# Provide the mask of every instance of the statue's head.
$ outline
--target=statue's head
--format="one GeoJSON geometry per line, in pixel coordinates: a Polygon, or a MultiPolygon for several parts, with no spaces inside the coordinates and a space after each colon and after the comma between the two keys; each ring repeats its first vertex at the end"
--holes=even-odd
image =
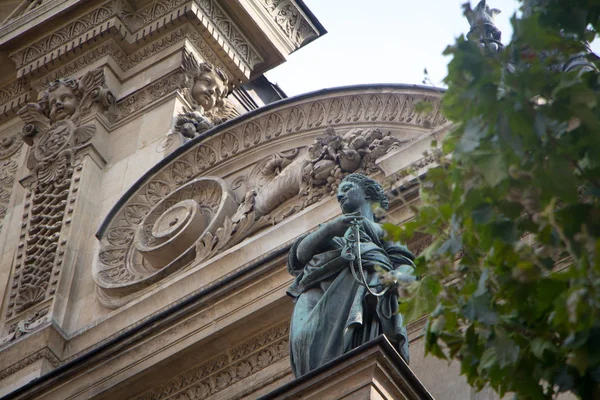
{"type": "Polygon", "coordinates": [[[385,210],[389,209],[389,202],[380,184],[372,179],[360,174],[350,174],[343,179],[338,187],[337,198],[343,213],[346,214],[356,212],[367,202],[374,206],[378,206],[385,210]]]}
{"type": "Polygon", "coordinates": [[[78,79],[70,78],[56,80],[50,84],[41,101],[46,107],[48,116],[52,122],[55,122],[69,118],[74,114],[82,98],[82,94],[79,88],[78,79]]]}
{"type": "Polygon", "coordinates": [[[207,63],[201,63],[197,68],[193,75],[193,85],[191,89],[191,96],[206,112],[216,107],[221,107],[228,92],[228,77],[222,70],[207,63]]]}

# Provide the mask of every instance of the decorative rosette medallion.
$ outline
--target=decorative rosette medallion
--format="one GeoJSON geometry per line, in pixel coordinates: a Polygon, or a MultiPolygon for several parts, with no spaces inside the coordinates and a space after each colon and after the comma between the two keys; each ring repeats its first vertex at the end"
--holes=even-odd
{"type": "Polygon", "coordinates": [[[186,266],[198,258],[196,252],[196,243],[202,240],[206,235],[212,236],[223,224],[226,217],[234,214],[238,206],[224,181],[220,178],[202,177],[191,181],[177,188],[162,198],[153,207],[129,202],[121,207],[101,240],[101,249],[98,262],[94,269],[94,278],[99,287],[99,293],[102,303],[109,307],[117,307],[125,303],[141,289],[186,266]]]}

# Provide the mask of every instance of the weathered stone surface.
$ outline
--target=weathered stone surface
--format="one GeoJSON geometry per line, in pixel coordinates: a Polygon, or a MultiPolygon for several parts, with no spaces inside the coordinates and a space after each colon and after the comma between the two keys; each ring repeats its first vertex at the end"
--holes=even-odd
{"type": "Polygon", "coordinates": [[[305,375],[261,397],[260,400],[270,400],[294,398],[328,400],[434,400],[431,395],[403,360],[385,336],[380,337],[365,344],[305,375]]]}

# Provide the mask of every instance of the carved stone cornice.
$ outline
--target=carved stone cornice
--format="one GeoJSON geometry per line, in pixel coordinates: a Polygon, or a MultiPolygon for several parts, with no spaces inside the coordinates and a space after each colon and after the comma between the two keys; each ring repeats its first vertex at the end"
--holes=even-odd
{"type": "Polygon", "coordinates": [[[133,12],[125,1],[117,0],[112,0],[102,4],[93,10],[33,43],[10,54],[10,57],[19,69],[18,77],[42,66],[58,57],[63,55],[77,47],[114,28],[118,29],[122,23],[118,17],[128,12],[133,12]]]}
{"type": "Polygon", "coordinates": [[[145,110],[150,106],[163,99],[165,95],[176,92],[179,88],[180,84],[180,71],[175,71],[168,74],[135,92],[121,99],[117,102],[117,106],[115,120],[115,127],[120,125],[139,113],[145,110]]]}
{"type": "Polygon", "coordinates": [[[0,38],[7,40],[12,37],[11,33],[18,29],[33,23],[36,18],[38,18],[58,13],[75,4],[78,0],[46,0],[40,5],[23,13],[14,16],[0,25],[0,38]]]}
{"type": "Polygon", "coordinates": [[[302,10],[294,0],[258,0],[263,8],[285,36],[292,42],[293,49],[297,49],[318,37],[320,33],[318,29],[313,26],[302,10]]]}
{"type": "Polygon", "coordinates": [[[108,33],[113,33],[131,45],[136,44],[156,31],[172,24],[180,24],[187,17],[201,26],[205,35],[221,45],[224,53],[230,58],[229,63],[234,67],[241,68],[243,75],[249,76],[251,69],[264,60],[235,24],[214,0],[159,0],[139,10],[135,10],[124,0],[110,0],[84,15],[30,45],[10,54],[18,69],[19,78],[50,63],[54,60],[108,33]]]}
{"type": "Polygon", "coordinates": [[[0,115],[7,114],[11,111],[22,107],[30,99],[29,88],[24,79],[19,79],[0,88],[0,115]]]}
{"type": "Polygon", "coordinates": [[[49,348],[45,347],[44,348],[28,356],[14,364],[0,371],[0,381],[14,374],[24,368],[39,360],[44,359],[48,361],[54,368],[58,367],[60,365],[60,361],[56,355],[49,348]]]}
{"type": "Polygon", "coordinates": [[[275,363],[288,357],[289,353],[289,321],[280,324],[217,356],[184,373],[177,376],[137,397],[136,400],[161,400],[185,398],[189,400],[198,400],[207,398],[275,363]]]}
{"type": "MultiPolygon", "coordinates": [[[[446,122],[439,110],[439,93],[425,88],[382,87],[355,91],[339,88],[337,92],[291,99],[284,105],[260,110],[211,131],[201,140],[196,140],[168,157],[135,185],[111,212],[97,235],[102,241],[98,262],[94,267],[94,278],[99,287],[99,297],[103,304],[112,308],[122,305],[141,288],[183,267],[194,260],[198,263],[239,242],[263,226],[272,225],[310,204],[302,199],[299,204],[290,204],[288,209],[281,209],[276,205],[258,206],[269,202],[249,190],[236,214],[230,214],[223,226],[215,231],[197,232],[195,248],[188,243],[180,258],[159,263],[141,259],[137,242],[140,230],[151,229],[159,213],[185,199],[180,190],[200,177],[207,177],[221,164],[257,151],[263,146],[295,136],[311,135],[324,131],[327,126],[339,127],[344,130],[357,126],[402,130],[411,127],[423,133],[446,122]],[[422,101],[433,103],[433,112],[421,115],[415,109],[416,104],[422,101]]],[[[376,130],[367,134],[374,136],[363,144],[370,149],[369,162],[372,163],[392,146],[400,144],[396,139],[376,130]]],[[[301,172],[303,160],[299,158],[294,167],[301,172]]],[[[316,177],[335,185],[335,176],[331,183],[326,175],[316,177]]],[[[173,232],[172,241],[177,239],[182,232],[173,232]]],[[[332,168],[326,172],[336,172],[337,168],[332,160],[332,168]]],[[[347,167],[341,164],[342,173],[347,173],[347,167]]],[[[284,157],[273,162],[286,162],[284,157]]],[[[130,107],[135,107],[136,101],[132,101],[130,107]]],[[[296,193],[301,189],[296,184],[296,193]]]]}
{"type": "MultiPolygon", "coordinates": [[[[110,56],[124,73],[160,52],[170,48],[174,51],[182,51],[187,44],[191,45],[205,61],[209,62],[223,70],[228,71],[225,65],[195,28],[188,23],[171,31],[166,35],[147,45],[129,55],[125,54],[117,42],[110,39],[89,50],[55,70],[39,79],[32,81],[31,85],[34,90],[40,92],[49,84],[60,77],[76,75],[80,71],[96,61],[105,57],[110,56]]],[[[119,100],[117,104],[117,115],[114,123],[120,123],[156,100],[158,94],[162,95],[178,89],[178,71],[167,75],[119,100]]],[[[229,78],[234,80],[233,75],[229,78]]],[[[0,97],[2,93],[0,89],[0,97]]]]}

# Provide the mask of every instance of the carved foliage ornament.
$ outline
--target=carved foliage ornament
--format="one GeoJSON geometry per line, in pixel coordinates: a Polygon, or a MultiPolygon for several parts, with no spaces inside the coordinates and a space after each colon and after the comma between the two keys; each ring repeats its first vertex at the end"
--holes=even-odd
{"type": "Polygon", "coordinates": [[[132,35],[140,39],[156,29],[145,29],[149,24],[164,23],[164,21],[178,21],[182,8],[188,11],[193,2],[204,15],[201,19],[204,23],[210,22],[214,31],[219,33],[220,39],[225,39],[244,62],[252,68],[264,60],[252,46],[236,25],[227,15],[216,0],[158,0],[138,10],[132,8],[129,1],[117,0],[113,0],[105,2],[100,2],[96,8],[60,29],[55,31],[36,42],[11,54],[11,58],[19,68],[41,59],[45,63],[55,58],[53,54],[57,49],[66,47],[70,49],[79,38],[83,44],[105,31],[115,17],[122,21],[130,32],[139,33],[132,35]]]}
{"type": "Polygon", "coordinates": [[[119,307],[141,293],[141,289],[175,271],[205,261],[240,242],[262,228],[275,224],[334,191],[338,181],[351,172],[372,173],[378,171],[374,161],[391,149],[405,143],[388,134],[385,129],[371,128],[348,129],[352,123],[431,127],[446,122],[438,112],[440,102],[432,97],[384,93],[365,93],[360,95],[345,95],[291,105],[271,111],[226,129],[189,148],[147,179],[134,193],[128,195],[102,230],[99,259],[94,268],[94,279],[98,285],[100,301],[108,307],[119,307]],[[213,187],[220,199],[229,196],[228,189],[220,179],[207,176],[222,161],[257,149],[266,142],[320,130],[323,134],[306,150],[293,149],[269,156],[256,164],[248,177],[233,180],[234,189],[245,185],[246,193],[239,203],[234,203],[222,211],[212,211],[205,221],[213,221],[218,214],[219,224],[210,224],[211,228],[190,230],[192,225],[206,228],[208,222],[192,222],[196,205],[185,201],[192,198],[198,205],[205,202],[191,195],[190,188],[199,185],[213,187]],[[425,100],[434,103],[434,113],[422,115],[414,111],[414,103],[425,100]],[[177,251],[167,255],[168,243],[173,237],[177,242],[177,251]],[[169,239],[161,236],[163,223],[175,230],[166,229],[169,239]],[[329,124],[342,126],[335,129],[324,129],[329,124]],[[187,241],[180,241],[179,236],[185,237],[187,241]]]}
{"type": "Polygon", "coordinates": [[[148,195],[152,198],[153,206],[149,207],[144,204],[130,204],[116,218],[116,224],[110,228],[102,242],[102,248],[100,255],[101,267],[95,271],[94,277],[99,285],[106,289],[106,296],[102,298],[108,306],[113,305],[110,300],[110,296],[118,296],[125,290],[136,290],[154,281],[187,265],[197,257],[195,244],[199,237],[213,233],[223,224],[226,216],[234,213],[237,206],[224,181],[220,179],[207,177],[193,180],[189,183],[162,181],[157,182],[148,188],[148,195]]]}
{"type": "Polygon", "coordinates": [[[140,395],[136,400],[201,400],[215,395],[230,386],[245,379],[275,363],[289,356],[289,321],[282,323],[215,357],[183,373],[168,380],[164,383],[140,395]]]}
{"type": "MultiPolygon", "coordinates": [[[[95,108],[101,111],[114,107],[114,96],[105,88],[103,70],[93,70],[79,80],[71,78],[61,79],[51,83],[39,102],[28,104],[17,113],[25,123],[22,133],[23,139],[30,147],[27,165],[32,174],[27,186],[22,235],[26,239],[18,247],[9,303],[6,317],[13,317],[53,296],[60,272],[64,245],[67,240],[60,240],[71,188],[74,168],[78,168],[78,151],[90,141],[96,130],[93,124],[81,125],[81,119],[95,108]]],[[[27,326],[36,326],[34,321],[29,321],[27,326]]]]}
{"type": "Polygon", "coordinates": [[[261,0],[262,6],[267,10],[271,17],[285,34],[294,44],[297,49],[309,41],[314,39],[318,36],[318,32],[311,26],[294,1],[288,0],[261,0]]]}

